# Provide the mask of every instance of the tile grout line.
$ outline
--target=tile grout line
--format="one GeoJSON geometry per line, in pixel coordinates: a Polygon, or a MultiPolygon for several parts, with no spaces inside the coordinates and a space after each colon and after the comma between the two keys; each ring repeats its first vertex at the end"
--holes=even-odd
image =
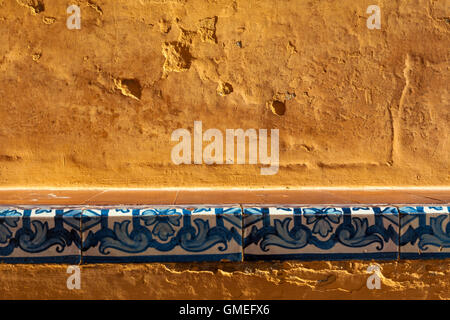
{"type": "Polygon", "coordinates": [[[179,192],[179,190],[177,190],[173,203],[173,205],[176,205],[176,202],[178,198],[179,192]]]}
{"type": "Polygon", "coordinates": [[[400,262],[401,260],[400,255],[401,257],[401,246],[400,242],[401,236],[401,211],[399,206],[397,205],[391,205],[397,209],[398,217],[398,233],[397,237],[398,245],[397,243],[398,252],[397,261],[400,262]]]}
{"type": "Polygon", "coordinates": [[[241,211],[241,252],[242,256],[241,259],[241,263],[245,261],[244,256],[244,248],[245,250],[244,243],[244,212],[243,205],[241,204],[239,204],[241,211]]]}
{"type": "Polygon", "coordinates": [[[80,260],[79,265],[82,266],[83,264],[83,246],[84,242],[83,233],[83,216],[85,208],[86,207],[81,207],[80,225],[80,236],[81,240],[80,251],[80,260]]]}

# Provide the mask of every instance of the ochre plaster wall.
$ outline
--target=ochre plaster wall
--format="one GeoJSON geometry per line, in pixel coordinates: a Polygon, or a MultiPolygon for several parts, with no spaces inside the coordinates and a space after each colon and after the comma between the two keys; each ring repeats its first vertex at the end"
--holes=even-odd
{"type": "Polygon", "coordinates": [[[376,1],[381,8],[382,30],[370,30],[366,27],[368,0],[315,1],[231,0],[183,0],[149,1],[145,0],[87,1],[0,0],[0,186],[109,187],[237,187],[366,186],[449,185],[449,106],[448,79],[449,18],[444,1],[376,1]],[[174,165],[171,160],[171,133],[178,128],[193,129],[194,121],[202,121],[204,129],[280,129],[280,168],[277,175],[260,176],[260,165],[174,165]],[[67,6],[75,2],[81,7],[81,30],[70,30],[66,28],[67,6]],[[285,113],[281,117],[271,111],[270,105],[274,100],[285,104],[285,113]],[[231,85],[233,91],[227,95],[223,83],[231,85]]]}

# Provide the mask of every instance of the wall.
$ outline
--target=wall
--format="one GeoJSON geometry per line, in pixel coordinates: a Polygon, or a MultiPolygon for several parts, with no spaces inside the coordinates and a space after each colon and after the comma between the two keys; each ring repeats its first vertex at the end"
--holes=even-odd
{"type": "Polygon", "coordinates": [[[169,299],[450,299],[449,290],[450,263],[448,259],[434,261],[426,260],[376,263],[381,267],[382,280],[380,289],[369,290],[365,284],[370,274],[366,272],[369,262],[269,262],[233,264],[229,263],[175,264],[134,264],[122,265],[112,264],[89,266],[81,266],[81,290],[68,290],[66,284],[67,279],[66,266],[34,265],[0,265],[0,280],[2,284],[1,299],[169,299]]]}
{"type": "Polygon", "coordinates": [[[189,187],[334,186],[449,185],[449,143],[447,137],[449,133],[448,52],[448,20],[444,1],[378,1],[382,12],[381,30],[369,30],[366,26],[368,1],[242,1],[220,0],[214,2],[199,0],[157,1],[73,1],[81,7],[81,30],[69,30],[66,26],[68,1],[2,0],[0,4],[0,54],[1,58],[0,145],[0,186],[5,187],[39,186],[70,187],[189,187]],[[176,143],[170,140],[172,132],[180,127],[193,131],[194,121],[202,121],[203,129],[280,129],[280,166],[278,174],[264,177],[260,173],[260,165],[173,165],[170,152],[176,143]],[[270,107],[274,100],[285,105],[284,116],[274,114],[270,107]],[[226,82],[233,88],[230,94],[222,87],[226,82]]]}
{"type": "MultiPolygon", "coordinates": [[[[156,1],[138,0],[96,1],[0,0],[0,188],[81,187],[228,187],[431,186],[449,186],[449,113],[448,74],[449,20],[444,1],[375,1],[382,9],[382,30],[368,30],[366,9],[374,1],[284,1],[178,0],[156,1]],[[178,128],[193,130],[194,121],[202,121],[204,129],[280,129],[280,167],[277,175],[261,176],[260,165],[173,165],[170,154],[175,143],[170,141],[171,133],[178,128]],[[82,30],[68,30],[66,7],[74,2],[81,7],[82,30]]],[[[84,290],[70,293],[65,287],[65,267],[43,265],[21,266],[1,265],[2,298],[80,298],[187,298],[449,298],[448,261],[383,262],[383,291],[369,292],[365,287],[367,264],[358,262],[260,263],[193,265],[161,264],[83,267],[84,290]]]]}

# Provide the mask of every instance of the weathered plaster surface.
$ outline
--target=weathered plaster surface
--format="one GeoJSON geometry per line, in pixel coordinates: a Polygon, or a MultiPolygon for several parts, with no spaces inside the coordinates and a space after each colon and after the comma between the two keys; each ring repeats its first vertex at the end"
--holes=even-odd
{"type": "Polygon", "coordinates": [[[45,299],[222,299],[450,299],[450,262],[446,260],[420,260],[418,261],[386,262],[373,262],[380,266],[382,275],[381,289],[369,290],[365,284],[369,275],[366,271],[371,262],[282,262],[237,263],[169,264],[137,264],[121,265],[114,264],[81,266],[81,290],[68,290],[66,286],[67,277],[66,266],[38,265],[0,265],[0,280],[2,287],[0,299],[28,299],[32,298],[45,299]]]}
{"type": "Polygon", "coordinates": [[[449,169],[449,109],[448,76],[449,20],[444,1],[378,1],[382,11],[382,30],[368,30],[366,9],[373,2],[365,1],[182,0],[162,1],[73,1],[81,6],[82,30],[66,29],[67,3],[58,1],[0,0],[0,146],[0,186],[139,187],[182,186],[238,186],[247,187],[274,186],[449,185],[449,169]],[[173,165],[169,154],[176,143],[170,141],[170,135],[177,128],[192,129],[195,120],[203,121],[203,128],[280,129],[280,171],[275,176],[261,176],[257,165],[210,166],[204,165],[173,165]]]}

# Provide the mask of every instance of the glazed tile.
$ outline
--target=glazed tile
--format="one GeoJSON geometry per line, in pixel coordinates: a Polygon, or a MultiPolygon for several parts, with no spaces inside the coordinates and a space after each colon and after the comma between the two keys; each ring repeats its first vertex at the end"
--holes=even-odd
{"type": "Polygon", "coordinates": [[[244,237],[244,260],[283,260],[287,259],[310,260],[377,259],[381,260],[398,258],[398,210],[393,207],[277,207],[256,208],[246,207],[244,211],[243,221],[244,237]]]}
{"type": "Polygon", "coordinates": [[[151,208],[139,207],[133,208],[126,207],[122,208],[87,209],[83,211],[82,228],[83,238],[82,259],[83,263],[114,262],[151,262],[200,261],[216,261],[223,260],[242,261],[242,240],[241,236],[242,216],[240,207],[215,208],[211,207],[199,207],[191,209],[175,207],[151,208]]]}
{"type": "Polygon", "coordinates": [[[450,258],[450,206],[436,205],[438,206],[408,206],[400,207],[400,258],[405,259],[446,258],[450,258]]]}
{"type": "Polygon", "coordinates": [[[0,207],[0,262],[5,263],[65,263],[76,264],[80,262],[81,254],[81,241],[80,226],[81,210],[66,208],[16,208],[0,207]]]}

